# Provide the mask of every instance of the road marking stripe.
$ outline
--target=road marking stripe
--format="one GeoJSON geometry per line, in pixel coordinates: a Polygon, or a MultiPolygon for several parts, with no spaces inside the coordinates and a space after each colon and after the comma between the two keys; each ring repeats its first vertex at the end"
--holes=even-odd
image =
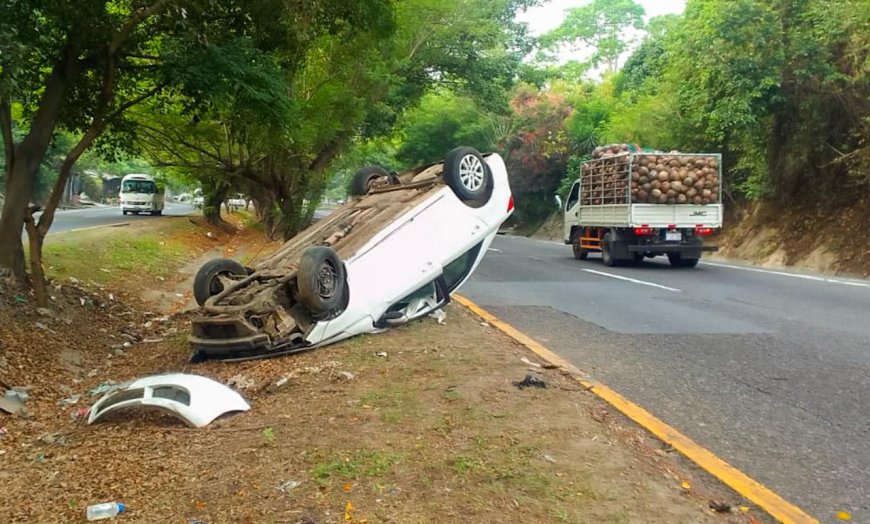
{"type": "Polygon", "coordinates": [[[478,316],[533,352],[541,358],[571,374],[583,387],[608,403],[651,433],[677,450],[690,460],[755,504],[776,519],[786,524],[819,524],[818,520],[812,517],[796,506],[790,503],[768,488],[732,466],[708,450],[603,384],[590,378],[578,368],[507,323],[499,319],[467,298],[459,295],[453,295],[455,301],[466,307],[478,316]]]}
{"type": "Polygon", "coordinates": [[[583,271],[594,274],[634,283],[662,289],[673,292],[681,292],[680,289],[670,287],[658,284],[635,279],[614,274],[590,269],[583,269],[583,271]]]}
{"type": "Polygon", "coordinates": [[[502,251],[498,249],[489,247],[491,248],[488,248],[488,251],[492,251],[498,253],[502,253],[502,251]]]}
{"type": "Polygon", "coordinates": [[[746,267],[726,264],[707,262],[701,262],[701,264],[717,267],[772,274],[822,282],[861,287],[870,288],[870,283],[844,280],[793,273],[756,268],[746,267]]]}

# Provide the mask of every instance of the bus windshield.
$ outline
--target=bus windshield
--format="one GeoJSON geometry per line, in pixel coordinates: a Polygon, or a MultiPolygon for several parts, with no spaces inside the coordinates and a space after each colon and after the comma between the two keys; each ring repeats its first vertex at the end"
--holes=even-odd
{"type": "Polygon", "coordinates": [[[123,182],[122,188],[122,192],[127,193],[142,193],[151,194],[156,193],[156,186],[155,182],[148,180],[127,180],[123,182]]]}

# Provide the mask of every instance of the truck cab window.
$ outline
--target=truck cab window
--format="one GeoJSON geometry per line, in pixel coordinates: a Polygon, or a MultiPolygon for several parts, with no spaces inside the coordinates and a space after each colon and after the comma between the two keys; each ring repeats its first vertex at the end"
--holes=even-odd
{"type": "Polygon", "coordinates": [[[570,210],[578,202],[579,198],[579,181],[574,183],[572,187],[568,198],[566,204],[565,211],[570,210]]]}

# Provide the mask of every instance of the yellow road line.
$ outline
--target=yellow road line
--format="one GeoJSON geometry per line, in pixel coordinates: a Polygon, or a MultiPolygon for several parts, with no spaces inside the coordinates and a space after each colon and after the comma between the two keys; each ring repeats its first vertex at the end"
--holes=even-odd
{"type": "Polygon", "coordinates": [[[726,462],[675,429],[605,385],[589,378],[579,369],[520,331],[482,308],[467,298],[459,295],[453,295],[454,300],[469,309],[475,314],[524,346],[549,363],[557,366],[570,373],[584,387],[608,403],[651,433],[680,452],[690,460],[739,493],[781,522],[788,524],[818,524],[819,521],[784,499],[768,488],[726,462]]]}

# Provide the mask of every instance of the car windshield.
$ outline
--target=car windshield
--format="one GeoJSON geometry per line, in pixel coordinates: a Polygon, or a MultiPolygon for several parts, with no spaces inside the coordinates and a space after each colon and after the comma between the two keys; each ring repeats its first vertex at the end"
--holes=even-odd
{"type": "Polygon", "coordinates": [[[146,193],[151,194],[156,192],[156,185],[153,181],[147,180],[128,180],[123,182],[122,192],[129,193],[146,193]]]}

